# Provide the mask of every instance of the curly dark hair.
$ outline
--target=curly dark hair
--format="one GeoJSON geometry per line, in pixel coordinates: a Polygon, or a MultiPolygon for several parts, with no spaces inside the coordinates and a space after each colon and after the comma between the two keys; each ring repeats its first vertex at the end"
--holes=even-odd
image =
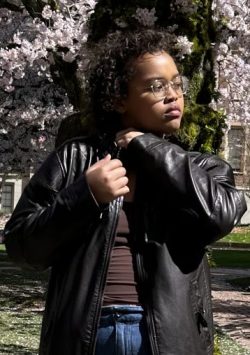
{"type": "Polygon", "coordinates": [[[106,131],[110,129],[115,130],[119,128],[119,115],[115,110],[114,105],[119,98],[126,97],[127,93],[128,83],[134,72],[132,63],[138,57],[146,53],[155,53],[161,51],[166,51],[173,56],[174,51],[174,47],[171,42],[171,35],[163,30],[159,30],[143,29],[143,30],[116,32],[107,35],[105,39],[96,44],[93,51],[94,55],[93,59],[90,64],[87,80],[86,88],[86,92],[89,97],[95,121],[95,125],[100,129],[106,131]]]}

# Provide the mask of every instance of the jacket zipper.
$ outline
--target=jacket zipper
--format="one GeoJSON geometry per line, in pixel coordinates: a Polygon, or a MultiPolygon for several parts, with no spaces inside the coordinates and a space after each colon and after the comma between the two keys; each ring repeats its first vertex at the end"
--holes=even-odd
{"type": "MultiPolygon", "coordinates": [[[[144,304],[146,309],[146,324],[147,322],[149,340],[151,345],[152,355],[158,355],[160,354],[157,343],[156,338],[156,332],[155,325],[153,317],[153,312],[148,302],[144,304]]],[[[147,277],[145,269],[144,269],[142,256],[138,253],[136,253],[137,269],[138,274],[140,281],[141,279],[142,285],[147,279],[147,277]]],[[[148,236],[145,230],[145,228],[144,231],[139,234],[143,233],[143,238],[140,238],[140,243],[148,244],[148,236]]],[[[143,214],[143,222],[144,228],[147,226],[147,220],[145,216],[145,211],[143,214]]]]}
{"type": "MultiPolygon", "coordinates": [[[[148,329],[148,334],[151,346],[152,354],[153,355],[159,355],[159,352],[157,344],[155,339],[156,337],[156,332],[153,317],[152,310],[149,305],[146,305],[147,312],[146,313],[146,318],[148,329]]],[[[137,254],[136,253],[137,266],[139,278],[140,278],[142,282],[146,280],[146,274],[144,268],[142,264],[142,259],[141,255],[137,254]]]]}
{"type": "Polygon", "coordinates": [[[101,275],[100,286],[98,294],[98,299],[96,303],[95,312],[93,320],[93,325],[91,337],[90,342],[89,355],[93,355],[95,350],[95,337],[97,333],[97,329],[99,321],[101,310],[101,304],[105,285],[105,281],[109,263],[110,259],[108,256],[109,256],[114,242],[115,233],[117,225],[119,212],[123,202],[123,197],[118,197],[120,198],[117,198],[114,205],[116,209],[115,210],[115,215],[113,219],[113,222],[110,235],[105,252],[105,256],[104,257],[105,259],[104,264],[103,271],[101,275]]]}

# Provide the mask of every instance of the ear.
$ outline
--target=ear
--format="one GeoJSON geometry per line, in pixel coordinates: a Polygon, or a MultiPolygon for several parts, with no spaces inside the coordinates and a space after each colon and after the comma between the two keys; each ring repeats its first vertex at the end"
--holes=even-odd
{"type": "Polygon", "coordinates": [[[126,111],[126,106],[125,99],[120,99],[122,98],[118,99],[114,102],[114,107],[115,111],[116,111],[121,114],[124,114],[126,111]]]}

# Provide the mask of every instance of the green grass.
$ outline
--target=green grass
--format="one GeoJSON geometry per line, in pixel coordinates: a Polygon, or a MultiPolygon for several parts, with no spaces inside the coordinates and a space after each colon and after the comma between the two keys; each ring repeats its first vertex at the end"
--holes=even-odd
{"type": "Polygon", "coordinates": [[[248,226],[246,227],[236,227],[233,231],[233,232],[228,235],[220,240],[219,242],[238,243],[246,244],[250,244],[250,227],[248,226]]]}
{"type": "Polygon", "coordinates": [[[0,277],[1,281],[0,288],[0,354],[20,354],[33,355],[38,354],[38,349],[40,332],[45,299],[45,293],[48,276],[48,273],[39,273],[31,271],[22,270],[11,263],[6,254],[4,246],[0,244],[0,277]]]}
{"type": "Polygon", "coordinates": [[[214,265],[213,266],[219,267],[246,268],[250,268],[250,251],[240,250],[219,250],[213,249],[212,252],[212,260],[214,265]]]}
{"type": "Polygon", "coordinates": [[[0,354],[30,354],[28,355],[38,354],[39,338],[40,331],[42,318],[41,314],[37,314],[32,312],[23,310],[22,312],[10,311],[1,311],[0,320],[0,329],[1,333],[0,342],[0,354]]]}
{"type": "MultiPolygon", "coordinates": [[[[0,289],[0,354],[23,355],[38,355],[39,340],[45,296],[48,273],[39,273],[25,270],[22,271],[11,263],[6,254],[4,245],[0,245],[0,276],[1,280],[0,289]]],[[[250,267],[250,252],[240,251],[239,252],[231,251],[213,250],[212,253],[218,267],[219,266],[225,266],[250,267]]],[[[213,355],[249,355],[250,353],[235,342],[219,330],[217,330],[217,351],[213,355]]]]}
{"type": "Polygon", "coordinates": [[[250,233],[245,234],[239,233],[232,233],[227,236],[221,239],[220,242],[221,242],[235,243],[250,244],[250,233]]]}
{"type": "Polygon", "coordinates": [[[218,351],[213,354],[216,355],[250,355],[250,350],[244,348],[223,332],[218,328],[216,331],[216,336],[217,340],[216,342],[219,349],[218,351]]]}

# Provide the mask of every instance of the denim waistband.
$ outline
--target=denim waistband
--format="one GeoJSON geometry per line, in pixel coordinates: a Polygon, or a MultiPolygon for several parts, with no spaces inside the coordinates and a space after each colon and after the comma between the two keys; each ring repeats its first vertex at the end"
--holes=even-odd
{"type": "Polygon", "coordinates": [[[144,310],[143,310],[142,306],[138,305],[112,305],[103,307],[102,308],[101,314],[102,316],[116,313],[124,314],[135,313],[143,313],[144,310]]]}
{"type": "Polygon", "coordinates": [[[102,308],[101,316],[100,321],[100,327],[113,326],[114,326],[119,323],[128,324],[132,325],[133,324],[140,324],[144,317],[144,312],[142,307],[141,306],[133,305],[110,305],[112,306],[107,306],[102,308]]]}

